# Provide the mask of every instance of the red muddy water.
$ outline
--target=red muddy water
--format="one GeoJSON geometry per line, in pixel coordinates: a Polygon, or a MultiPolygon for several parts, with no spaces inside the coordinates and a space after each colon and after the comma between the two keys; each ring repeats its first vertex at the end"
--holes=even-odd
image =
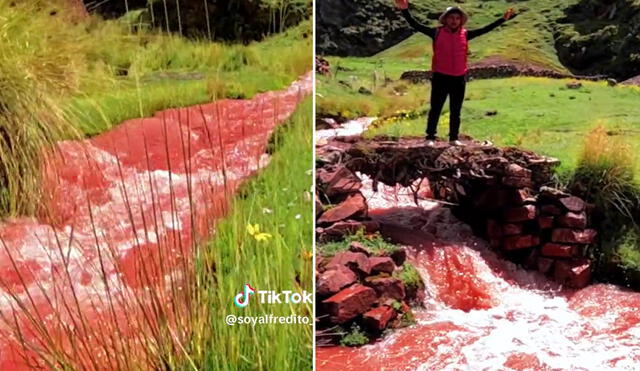
{"type": "Polygon", "coordinates": [[[34,353],[57,351],[61,358],[71,359],[76,367],[90,369],[131,369],[129,358],[145,358],[140,351],[150,339],[181,338],[185,333],[159,333],[159,322],[176,322],[175,328],[181,328],[178,318],[187,304],[180,300],[191,266],[191,248],[193,243],[209,236],[214,221],[223,215],[234,192],[242,182],[269,162],[265,151],[269,137],[276,126],[291,116],[299,102],[312,91],[312,74],[307,74],[284,90],[259,94],[250,100],[222,100],[209,104],[159,111],[152,117],[126,121],[108,132],[88,140],[60,142],[56,155],[46,155],[42,188],[46,196],[39,217],[7,220],[0,227],[0,371],[48,365],[35,361],[34,353]]]}
{"type": "Polygon", "coordinates": [[[473,236],[469,228],[455,219],[446,208],[423,200],[418,209],[407,189],[382,187],[377,194],[371,191],[370,181],[365,181],[363,193],[368,199],[372,215],[384,224],[385,233],[418,247],[412,247],[410,257],[417,266],[426,285],[424,309],[415,309],[417,323],[388,335],[376,343],[357,348],[329,347],[317,349],[317,370],[602,370],[640,370],[640,293],[629,292],[612,285],[596,284],[578,291],[564,289],[538,273],[526,271],[502,259],[490,250],[484,241],[473,236]]]}

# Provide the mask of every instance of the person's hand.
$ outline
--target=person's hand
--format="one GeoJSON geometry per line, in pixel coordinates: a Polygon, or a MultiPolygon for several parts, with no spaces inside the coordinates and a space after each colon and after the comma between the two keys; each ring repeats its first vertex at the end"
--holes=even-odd
{"type": "Polygon", "coordinates": [[[407,0],[395,0],[396,7],[401,10],[403,10],[408,9],[409,3],[409,1],[407,0]]]}
{"type": "Polygon", "coordinates": [[[505,20],[509,20],[513,18],[517,15],[514,10],[513,8],[508,8],[510,9],[507,9],[503,16],[505,20]]]}

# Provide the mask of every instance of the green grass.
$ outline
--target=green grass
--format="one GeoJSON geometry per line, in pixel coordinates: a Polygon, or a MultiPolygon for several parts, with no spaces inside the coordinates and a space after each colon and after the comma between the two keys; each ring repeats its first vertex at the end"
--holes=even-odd
{"type": "Polygon", "coordinates": [[[331,242],[316,246],[317,248],[318,254],[325,257],[331,257],[340,252],[347,251],[351,242],[359,242],[369,251],[374,255],[381,256],[389,256],[398,250],[402,249],[401,247],[385,241],[379,233],[371,235],[365,235],[363,231],[360,231],[355,234],[346,236],[344,240],[335,242],[331,242]]]}
{"type": "Polygon", "coordinates": [[[266,314],[285,316],[293,314],[312,317],[312,305],[261,305],[255,300],[245,309],[236,308],[231,300],[248,283],[258,290],[290,290],[311,292],[313,283],[312,250],[313,229],[312,196],[309,189],[312,182],[312,124],[310,120],[312,109],[311,100],[307,99],[299,108],[281,136],[283,142],[274,144],[278,149],[265,171],[245,185],[233,205],[230,214],[217,225],[214,239],[202,250],[198,262],[197,313],[207,313],[200,323],[196,325],[194,340],[190,347],[190,358],[202,370],[307,369],[312,368],[312,325],[286,325],[226,326],[223,319],[229,314],[255,316],[266,314]],[[271,234],[266,241],[261,242],[247,232],[248,225],[258,225],[261,233],[271,234]],[[207,267],[215,267],[215,273],[211,273],[207,267]]]}
{"type": "MultiPolygon", "coordinates": [[[[471,81],[467,86],[467,98],[463,107],[461,132],[478,139],[487,139],[501,146],[518,146],[561,159],[561,171],[575,168],[586,134],[597,126],[603,126],[610,135],[619,137],[630,145],[631,153],[640,153],[640,107],[637,103],[640,98],[640,90],[632,87],[609,87],[605,82],[583,82],[583,87],[577,90],[567,89],[565,84],[570,80],[557,80],[537,78],[509,78],[471,81]],[[497,110],[499,114],[487,117],[486,111],[497,110]]],[[[417,119],[400,121],[378,127],[367,132],[366,136],[387,135],[395,136],[424,135],[426,119],[423,115],[417,119]]],[[[439,136],[445,136],[448,131],[448,109],[446,105],[439,124],[439,136]]],[[[424,97],[428,95],[428,86],[423,86],[424,97]]],[[[636,170],[640,170],[640,162],[635,161],[636,170]]],[[[426,102],[419,109],[429,107],[426,102]]]]}
{"type": "MultiPolygon", "coordinates": [[[[397,81],[403,72],[410,70],[430,70],[432,51],[432,40],[424,35],[417,33],[404,41],[373,56],[364,58],[328,56],[334,75],[329,77],[318,76],[317,90],[319,94],[317,110],[319,114],[342,116],[348,118],[367,115],[372,116],[388,115],[397,110],[414,109],[419,101],[426,97],[421,90],[410,87],[407,95],[400,97],[392,93],[395,82],[388,88],[384,88],[382,83],[385,77],[397,81]],[[375,92],[373,98],[356,93],[361,85],[375,92]],[[346,88],[339,81],[348,81],[353,85],[352,89],[346,88]],[[338,72],[338,66],[346,70],[338,72]]],[[[502,15],[508,7],[515,7],[521,14],[501,27],[470,42],[470,63],[480,61],[488,57],[498,57],[502,59],[530,63],[556,71],[567,72],[566,68],[559,61],[554,48],[553,31],[566,30],[567,26],[553,22],[564,15],[562,9],[578,1],[572,0],[560,2],[548,0],[518,3],[494,0],[492,1],[467,1],[462,6],[471,15],[467,29],[477,28],[490,23],[502,15]]],[[[443,7],[442,2],[430,0],[416,0],[411,2],[433,12],[441,11],[443,7]]],[[[412,13],[424,23],[435,26],[437,21],[428,21],[418,10],[412,13]]]]}
{"type": "Polygon", "coordinates": [[[310,20],[256,44],[234,45],[187,39],[143,28],[133,31],[128,20],[103,20],[95,16],[79,21],[72,19],[64,6],[67,2],[31,0],[16,3],[6,0],[0,0],[0,48],[2,55],[0,59],[0,99],[3,105],[0,116],[0,215],[22,215],[35,213],[40,202],[40,151],[58,141],[99,134],[126,119],[147,116],[160,109],[196,104],[227,97],[250,97],[257,93],[285,87],[303,73],[311,69],[312,62],[311,53],[310,20]]]}

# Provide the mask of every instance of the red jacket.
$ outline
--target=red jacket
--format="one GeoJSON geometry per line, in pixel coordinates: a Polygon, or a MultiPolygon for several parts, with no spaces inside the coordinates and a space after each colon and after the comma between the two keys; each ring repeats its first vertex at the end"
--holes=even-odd
{"type": "Polygon", "coordinates": [[[462,76],[466,74],[468,70],[467,59],[468,61],[468,46],[467,29],[461,28],[455,33],[448,31],[444,26],[437,29],[433,44],[432,72],[435,72],[453,76],[462,76]]]}
{"type": "Polygon", "coordinates": [[[505,22],[505,18],[500,18],[488,25],[479,29],[467,30],[462,27],[455,33],[451,33],[443,27],[434,28],[426,26],[416,21],[411,15],[407,9],[401,11],[403,16],[414,29],[434,39],[433,46],[432,72],[455,76],[461,76],[467,74],[468,41],[474,38],[484,34],[496,28],[505,22]]]}

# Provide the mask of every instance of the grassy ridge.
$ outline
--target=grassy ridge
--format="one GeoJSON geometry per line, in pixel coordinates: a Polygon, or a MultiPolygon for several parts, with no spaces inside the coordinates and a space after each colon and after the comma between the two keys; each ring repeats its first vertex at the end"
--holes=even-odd
{"type": "Polygon", "coordinates": [[[252,303],[245,309],[236,308],[231,300],[248,283],[257,290],[287,290],[311,292],[313,283],[312,255],[313,223],[311,184],[312,180],[312,124],[310,120],[312,109],[311,99],[307,99],[301,105],[288,124],[274,137],[277,150],[265,171],[244,186],[226,218],[217,225],[214,240],[202,249],[197,261],[198,279],[195,313],[205,313],[201,323],[196,323],[194,340],[190,347],[189,355],[194,365],[203,370],[219,370],[278,369],[287,370],[310,369],[312,365],[312,305],[297,304],[261,305],[254,296],[252,303]],[[285,325],[275,324],[226,326],[224,317],[231,314],[242,316],[256,316],[272,314],[278,316],[300,315],[309,317],[309,325],[295,324],[285,325]],[[262,242],[248,231],[250,225],[259,227],[261,233],[269,233],[262,242]],[[215,273],[211,273],[209,267],[215,267],[215,273]]]}

